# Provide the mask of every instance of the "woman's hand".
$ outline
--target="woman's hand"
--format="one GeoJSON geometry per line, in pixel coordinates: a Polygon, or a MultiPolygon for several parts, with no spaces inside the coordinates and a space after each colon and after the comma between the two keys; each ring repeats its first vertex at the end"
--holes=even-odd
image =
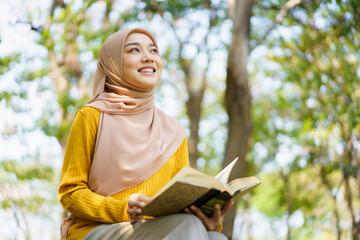
{"type": "Polygon", "coordinates": [[[212,217],[210,218],[205,215],[200,209],[195,206],[191,205],[189,210],[189,208],[186,208],[184,212],[196,215],[202,222],[204,225],[207,231],[218,231],[223,221],[223,219],[226,213],[229,209],[234,203],[232,200],[228,202],[221,208],[219,204],[215,204],[214,207],[214,212],[212,217]]]}
{"type": "Polygon", "coordinates": [[[137,194],[132,194],[129,199],[128,202],[127,208],[127,212],[130,222],[131,223],[135,223],[143,218],[142,213],[142,208],[153,199],[151,198],[143,195],[137,194]]]}

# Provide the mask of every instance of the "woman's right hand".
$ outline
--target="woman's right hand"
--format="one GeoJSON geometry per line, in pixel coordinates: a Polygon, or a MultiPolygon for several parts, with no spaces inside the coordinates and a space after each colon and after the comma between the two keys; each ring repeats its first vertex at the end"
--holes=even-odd
{"type": "Polygon", "coordinates": [[[130,222],[131,223],[135,223],[143,218],[142,213],[142,208],[146,206],[146,204],[150,202],[153,199],[151,198],[143,195],[137,194],[132,194],[129,199],[128,202],[127,208],[127,212],[130,222]]]}

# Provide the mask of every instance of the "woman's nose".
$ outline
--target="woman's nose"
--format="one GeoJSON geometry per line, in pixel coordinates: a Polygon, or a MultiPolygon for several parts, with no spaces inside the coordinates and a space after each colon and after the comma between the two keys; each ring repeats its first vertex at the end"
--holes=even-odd
{"type": "Polygon", "coordinates": [[[150,54],[152,53],[146,52],[145,52],[142,59],[143,62],[153,62],[154,60],[152,55],[150,54]]]}

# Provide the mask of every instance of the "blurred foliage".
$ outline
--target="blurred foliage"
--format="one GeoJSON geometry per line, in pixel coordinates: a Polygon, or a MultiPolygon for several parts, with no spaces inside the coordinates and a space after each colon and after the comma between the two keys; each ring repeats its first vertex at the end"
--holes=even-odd
{"type": "Polygon", "coordinates": [[[7,72],[11,68],[14,63],[18,62],[20,55],[21,54],[12,54],[14,55],[7,56],[0,58],[0,73],[1,75],[7,72]]]}
{"type": "MultiPolygon", "coordinates": [[[[359,14],[356,1],[344,1],[339,5],[330,1],[304,1],[300,9],[292,12],[292,16],[286,19],[290,27],[298,27],[301,31],[294,32],[290,38],[281,37],[270,42],[272,48],[268,52],[268,58],[276,67],[271,70],[266,70],[268,75],[280,82],[279,86],[269,102],[264,101],[260,96],[254,103],[255,127],[254,142],[259,144],[253,150],[267,150],[261,162],[264,166],[273,168],[276,173],[272,173],[264,178],[266,186],[271,183],[275,189],[258,190],[255,196],[255,202],[259,209],[270,217],[279,217],[276,213],[285,208],[288,215],[300,209],[305,222],[313,224],[338,239],[358,239],[359,230],[360,201],[360,177],[359,132],[358,125],[360,121],[359,62],[360,33],[357,20],[359,14]],[[294,157],[280,151],[285,146],[295,149],[294,157]],[[285,173],[289,189],[277,184],[285,173]],[[270,199],[272,192],[279,187],[274,199],[265,204],[262,199],[270,199]],[[346,228],[339,222],[346,222],[352,227],[346,228]],[[287,201],[276,200],[282,195],[286,197],[287,201]],[[285,163],[279,162],[279,158],[288,158],[285,163]]],[[[304,228],[305,224],[300,228],[294,230],[294,239],[311,230],[304,228]]]]}
{"type": "Polygon", "coordinates": [[[54,181],[55,172],[54,171],[50,166],[44,166],[43,164],[37,163],[27,164],[29,165],[19,164],[18,162],[14,161],[2,161],[1,163],[0,161],[0,166],[2,166],[2,170],[14,173],[16,176],[17,180],[22,181],[32,180],[37,179],[41,180],[50,181],[48,182],[54,181]]]}
{"type": "MultiPolygon", "coordinates": [[[[3,75],[9,71],[18,61],[20,56],[20,54],[15,54],[7,56],[4,57],[0,57],[0,80],[3,76],[1,75],[3,75]]],[[[12,97],[15,96],[20,95],[14,91],[3,91],[1,92],[0,93],[0,101],[4,100],[5,101],[7,106],[10,106],[12,97]]],[[[24,97],[24,93],[20,96],[23,97],[24,97]]]]}
{"type": "Polygon", "coordinates": [[[22,230],[26,238],[30,239],[31,226],[29,227],[32,218],[40,218],[51,219],[53,216],[50,210],[52,206],[56,206],[56,190],[53,185],[57,182],[55,170],[50,166],[44,165],[37,161],[34,162],[23,159],[24,163],[17,160],[5,160],[0,161],[0,191],[1,201],[0,208],[16,219],[17,228],[22,230]]]}

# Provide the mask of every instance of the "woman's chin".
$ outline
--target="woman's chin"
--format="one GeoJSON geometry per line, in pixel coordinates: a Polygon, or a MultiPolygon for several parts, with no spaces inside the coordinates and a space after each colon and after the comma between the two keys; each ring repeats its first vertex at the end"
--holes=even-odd
{"type": "Polygon", "coordinates": [[[151,76],[142,76],[139,78],[132,81],[134,85],[138,87],[143,89],[147,89],[154,88],[159,80],[159,78],[155,75],[151,76]]]}
{"type": "Polygon", "coordinates": [[[150,80],[148,81],[143,81],[134,83],[134,85],[142,89],[151,89],[155,87],[158,81],[159,80],[154,80],[150,81],[150,80]]]}

